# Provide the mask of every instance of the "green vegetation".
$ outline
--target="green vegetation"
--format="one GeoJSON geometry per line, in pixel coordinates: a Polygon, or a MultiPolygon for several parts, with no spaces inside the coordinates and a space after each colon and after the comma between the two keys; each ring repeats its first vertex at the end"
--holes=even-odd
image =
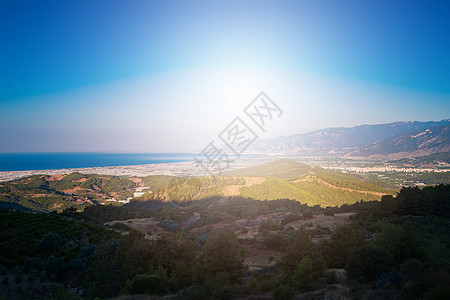
{"type": "Polygon", "coordinates": [[[303,176],[306,175],[311,168],[309,165],[303,164],[291,159],[281,159],[259,165],[232,171],[226,173],[227,176],[252,177],[272,177],[284,180],[294,180],[303,176]]]}
{"type": "Polygon", "coordinates": [[[156,296],[172,295],[176,298],[221,299],[243,298],[271,293],[275,299],[291,299],[301,293],[319,291],[334,299],[338,293],[345,298],[366,298],[372,295],[382,298],[434,298],[449,294],[445,286],[449,279],[450,257],[450,212],[448,203],[450,186],[440,185],[426,188],[404,188],[395,197],[391,195],[384,196],[381,201],[363,202],[324,209],[318,206],[310,207],[292,199],[262,201],[239,197],[231,197],[224,201],[209,199],[180,206],[163,206],[151,211],[130,207],[92,206],[81,212],[68,208],[63,213],[41,214],[0,210],[2,231],[0,238],[1,289],[8,298],[21,298],[29,291],[41,298],[74,298],[79,296],[89,299],[145,294],[156,296]],[[132,218],[142,216],[158,218],[161,233],[151,240],[146,238],[146,234],[124,224],[113,231],[100,224],[106,221],[132,218]],[[274,254],[269,256],[270,266],[248,271],[245,264],[246,251],[254,249],[274,254]],[[325,212],[335,214],[353,212],[352,222],[330,229],[316,223],[325,212]],[[236,238],[246,227],[260,229],[255,237],[236,238]],[[186,227],[181,225],[196,212],[202,217],[186,227]],[[349,281],[343,281],[334,270],[344,268],[349,281]],[[299,222],[303,224],[295,229],[283,226],[299,222]],[[24,288],[11,290],[10,286],[20,286],[24,288]],[[70,291],[74,288],[80,292],[76,295],[70,291]]]}
{"type": "MultiPolygon", "coordinates": [[[[181,299],[242,299],[272,296],[276,299],[292,299],[298,297],[364,299],[372,298],[437,299],[447,296],[450,279],[450,185],[440,185],[421,188],[402,188],[395,197],[391,191],[372,186],[357,176],[310,167],[304,175],[292,181],[270,176],[250,186],[244,177],[223,177],[179,178],[167,184],[167,177],[148,179],[161,184],[154,199],[147,194],[142,199],[123,206],[91,205],[80,211],[73,205],[57,213],[32,213],[0,209],[0,295],[5,298],[13,298],[84,299],[127,297],[140,294],[181,299]],[[238,196],[224,196],[230,190],[241,192],[238,196]],[[381,190],[390,193],[380,197],[381,190]]],[[[40,176],[9,184],[3,184],[1,188],[24,188],[24,193],[74,186],[97,190],[99,184],[105,191],[112,187],[124,190],[134,185],[119,178],[107,180],[103,176],[90,178],[75,172],[59,181],[40,176]]]]}
{"type": "Polygon", "coordinates": [[[61,178],[52,178],[51,176],[37,175],[6,182],[0,184],[0,206],[7,208],[11,208],[29,211],[49,212],[54,210],[61,211],[69,207],[75,206],[81,210],[87,206],[97,202],[103,202],[107,199],[115,197],[118,199],[123,199],[132,196],[136,184],[127,178],[122,178],[115,176],[88,174],[72,173],[61,178]]]}
{"type": "Polygon", "coordinates": [[[140,198],[140,201],[147,200],[159,200],[182,201],[187,201],[200,200],[223,195],[224,188],[228,186],[241,185],[245,185],[245,180],[242,178],[214,177],[196,177],[194,178],[181,178],[160,189],[144,195],[140,198]]]}
{"type": "Polygon", "coordinates": [[[160,189],[166,186],[170,183],[177,180],[178,178],[174,176],[162,175],[152,175],[140,178],[142,181],[142,183],[152,191],[160,189]]]}
{"type": "MultiPolygon", "coordinates": [[[[309,205],[334,206],[339,206],[343,204],[352,204],[361,200],[368,201],[381,199],[378,194],[371,194],[372,190],[368,188],[367,192],[350,191],[329,186],[317,180],[311,179],[313,180],[294,182],[289,182],[274,178],[269,178],[262,183],[240,188],[241,196],[262,200],[264,199],[273,200],[286,198],[296,200],[309,205]]],[[[388,193],[392,194],[394,192],[390,189],[388,193]]]]}
{"type": "Polygon", "coordinates": [[[384,188],[364,181],[362,177],[354,175],[331,171],[316,167],[311,167],[289,159],[282,159],[256,166],[234,171],[228,173],[229,176],[248,176],[265,177],[265,182],[246,185],[247,177],[212,177],[180,178],[167,184],[163,187],[141,197],[140,201],[152,200],[175,201],[182,202],[222,197],[227,196],[228,188],[234,186],[235,193],[247,198],[262,200],[293,199],[309,205],[332,206],[355,203],[361,200],[368,201],[381,199],[380,193],[394,194],[395,190],[384,188]]]}

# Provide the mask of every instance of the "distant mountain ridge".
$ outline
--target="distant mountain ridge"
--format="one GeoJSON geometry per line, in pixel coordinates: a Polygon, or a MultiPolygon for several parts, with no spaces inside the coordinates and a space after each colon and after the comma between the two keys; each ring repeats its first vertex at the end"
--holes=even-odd
{"type": "Polygon", "coordinates": [[[419,122],[420,121],[397,122],[384,124],[370,125],[361,125],[353,127],[343,127],[323,129],[301,134],[280,137],[269,139],[263,139],[255,141],[249,149],[249,152],[275,154],[347,154],[363,147],[368,147],[402,135],[407,133],[441,126],[450,125],[450,119],[447,119],[439,121],[419,122]]]}
{"type": "Polygon", "coordinates": [[[398,159],[412,157],[423,156],[450,151],[450,125],[446,125],[444,126],[434,127],[407,133],[401,135],[374,145],[363,147],[349,153],[349,156],[357,156],[379,158],[383,158],[398,159]]]}

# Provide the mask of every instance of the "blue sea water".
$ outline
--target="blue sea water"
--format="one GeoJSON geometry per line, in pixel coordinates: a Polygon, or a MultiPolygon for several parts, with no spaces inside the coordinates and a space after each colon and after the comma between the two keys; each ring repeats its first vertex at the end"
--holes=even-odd
{"type": "Polygon", "coordinates": [[[75,168],[98,167],[133,165],[181,162],[194,160],[194,154],[184,153],[153,153],[149,154],[131,153],[125,153],[121,154],[113,153],[0,153],[0,171],[14,171],[37,170],[75,168]]]}

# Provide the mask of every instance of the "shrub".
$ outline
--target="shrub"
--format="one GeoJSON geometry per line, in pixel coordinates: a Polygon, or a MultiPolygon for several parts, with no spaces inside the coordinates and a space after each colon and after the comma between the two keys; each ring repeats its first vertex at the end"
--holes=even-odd
{"type": "Polygon", "coordinates": [[[245,254],[244,249],[240,246],[236,237],[232,232],[224,231],[219,231],[211,235],[203,247],[203,251],[201,259],[203,264],[204,272],[204,276],[214,277],[218,274],[224,272],[228,273],[232,282],[236,282],[243,273],[245,269],[245,267],[243,263],[245,254]]]}
{"type": "Polygon", "coordinates": [[[273,294],[273,299],[276,300],[289,300],[294,298],[295,294],[295,290],[290,286],[280,285],[278,288],[274,289],[273,294]]]}
{"type": "Polygon", "coordinates": [[[111,224],[111,228],[119,231],[131,231],[132,229],[133,228],[125,224],[120,222],[117,222],[112,225],[111,224]]]}
{"type": "Polygon", "coordinates": [[[337,275],[336,271],[332,270],[330,270],[326,272],[327,283],[329,284],[333,284],[337,283],[337,275]]]}
{"type": "Polygon", "coordinates": [[[40,241],[36,244],[36,249],[38,252],[45,253],[50,253],[55,251],[58,250],[59,246],[60,245],[62,241],[62,237],[58,234],[54,233],[47,233],[49,234],[44,234],[40,241]]]}
{"type": "Polygon", "coordinates": [[[162,220],[158,225],[164,229],[169,231],[171,232],[175,232],[179,231],[180,228],[178,223],[172,220],[162,220]]]}
{"type": "Polygon", "coordinates": [[[127,294],[157,294],[161,295],[166,293],[169,289],[169,281],[166,276],[161,276],[157,274],[140,274],[135,276],[132,280],[128,280],[123,288],[121,292],[127,294]]]}
{"type": "Polygon", "coordinates": [[[400,271],[404,278],[408,279],[419,280],[423,275],[423,266],[422,262],[416,259],[410,259],[406,261],[400,266],[400,271]]]}
{"type": "Polygon", "coordinates": [[[283,225],[283,226],[291,222],[296,221],[302,218],[301,217],[300,215],[290,214],[288,215],[281,220],[281,225],[283,225]]]}
{"type": "Polygon", "coordinates": [[[303,258],[294,271],[292,276],[290,280],[295,287],[297,289],[301,291],[308,291],[314,289],[315,285],[315,280],[321,276],[323,276],[325,272],[325,261],[321,258],[314,261],[308,256],[303,258]]]}
{"type": "Polygon", "coordinates": [[[267,236],[262,243],[267,247],[274,250],[281,251],[285,251],[288,244],[288,241],[281,236],[276,234],[275,234],[267,236]]]}
{"type": "Polygon", "coordinates": [[[323,253],[328,263],[330,268],[343,268],[346,264],[349,251],[351,249],[361,245],[363,242],[366,235],[365,231],[358,226],[352,224],[340,226],[333,232],[329,241],[324,242],[322,249],[323,249],[323,253]]]}
{"type": "Polygon", "coordinates": [[[447,286],[439,285],[429,290],[425,295],[427,300],[435,300],[446,299],[450,299],[450,288],[447,286]]]}
{"type": "Polygon", "coordinates": [[[390,271],[395,261],[393,255],[383,248],[377,246],[363,245],[363,246],[356,248],[351,251],[345,268],[348,278],[365,281],[369,281],[377,279],[383,273],[390,271]]]}
{"type": "Polygon", "coordinates": [[[283,226],[279,224],[275,221],[269,220],[265,221],[264,221],[260,224],[259,229],[261,232],[270,231],[279,230],[283,229],[283,226]]]}
{"type": "Polygon", "coordinates": [[[303,217],[307,219],[313,218],[313,211],[309,208],[305,209],[302,213],[303,217]]]}
{"type": "Polygon", "coordinates": [[[0,274],[2,275],[6,275],[7,273],[7,268],[3,266],[0,266],[0,274]]]}
{"type": "Polygon", "coordinates": [[[42,264],[42,259],[40,258],[28,258],[24,263],[22,267],[23,272],[33,274],[39,274],[42,264]]]}
{"type": "Polygon", "coordinates": [[[226,272],[222,272],[215,275],[215,276],[210,278],[206,280],[204,285],[209,295],[213,296],[215,300],[216,299],[234,299],[235,292],[229,274],[226,272]]]}
{"type": "Polygon", "coordinates": [[[313,249],[313,244],[309,235],[307,231],[302,229],[297,231],[295,235],[291,240],[289,245],[286,251],[280,259],[279,264],[282,270],[288,274],[293,272],[297,267],[299,262],[309,254],[310,254],[312,247],[313,249]]]}

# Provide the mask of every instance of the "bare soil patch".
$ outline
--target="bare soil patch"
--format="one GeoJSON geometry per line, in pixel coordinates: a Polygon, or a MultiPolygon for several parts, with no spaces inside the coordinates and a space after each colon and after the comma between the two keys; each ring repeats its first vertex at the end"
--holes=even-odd
{"type": "Polygon", "coordinates": [[[308,223],[312,223],[314,225],[319,225],[322,227],[326,227],[330,229],[330,230],[334,230],[338,226],[350,223],[349,217],[355,213],[339,213],[332,216],[327,216],[323,214],[315,215],[314,214],[313,218],[297,220],[286,224],[284,228],[291,227],[297,229],[303,225],[308,223]]]}
{"type": "Polygon", "coordinates": [[[243,245],[246,252],[246,256],[244,262],[244,264],[249,267],[249,271],[258,270],[265,267],[269,267],[275,264],[281,257],[283,253],[268,249],[264,246],[259,244],[252,245],[243,245]]]}
{"type": "Polygon", "coordinates": [[[73,180],[73,182],[84,182],[88,180],[88,178],[79,178],[81,179],[73,180]]]}
{"type": "Polygon", "coordinates": [[[55,175],[51,175],[45,176],[44,177],[46,181],[58,181],[64,178],[67,175],[56,174],[55,175]]]}
{"type": "Polygon", "coordinates": [[[67,193],[72,193],[72,194],[80,191],[84,191],[84,188],[82,188],[78,186],[68,189],[62,191],[62,192],[67,193]]]}
{"type": "Polygon", "coordinates": [[[148,240],[149,239],[153,239],[163,232],[163,229],[156,224],[160,221],[158,221],[153,218],[144,218],[140,219],[133,219],[117,221],[109,222],[105,223],[105,225],[112,225],[116,223],[122,223],[129,226],[134,229],[136,229],[147,235],[148,240]],[[148,235],[147,234],[150,230],[151,234],[152,235],[148,235]]]}

